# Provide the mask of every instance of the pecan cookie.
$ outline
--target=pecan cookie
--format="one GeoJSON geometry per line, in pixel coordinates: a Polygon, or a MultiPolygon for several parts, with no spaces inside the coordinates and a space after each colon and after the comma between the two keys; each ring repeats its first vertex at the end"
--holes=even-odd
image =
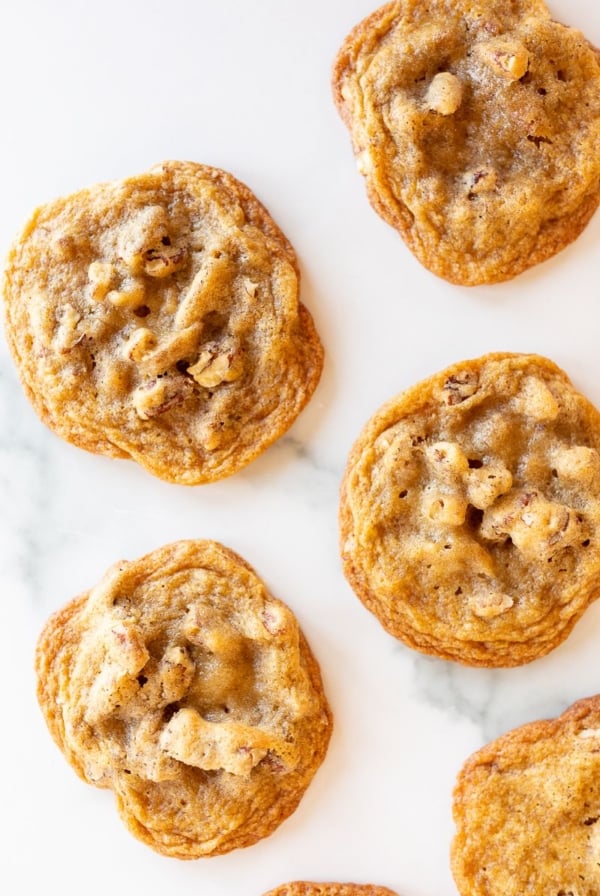
{"type": "Polygon", "coordinates": [[[600,413],[574,389],[563,370],[540,356],[497,353],[456,364],[400,394],[381,408],[367,424],[350,453],[341,491],[340,529],[344,572],[359,597],[391,634],[420,651],[475,666],[517,666],[547,653],[565,639],[580,616],[600,592],[600,413]]]}
{"type": "Polygon", "coordinates": [[[385,887],[368,884],[342,883],[333,882],[323,883],[318,883],[302,881],[296,881],[280,886],[268,892],[263,896],[397,896],[392,891],[385,887]]]}
{"type": "Polygon", "coordinates": [[[4,284],[8,341],[27,394],[41,418],[62,438],[90,451],[133,459],[155,475],[172,482],[195,485],[233,474],[262,452],[290,426],[315,390],[323,366],[323,351],[310,314],[298,299],[299,273],[294,250],[251,192],[226,172],[193,163],[168,162],[122,182],[102,184],[38,209],[13,247],[6,268],[4,284]]]}
{"type": "Polygon", "coordinates": [[[580,234],[600,202],[600,54],[578,31],[553,21],[542,0],[429,0],[399,0],[383,6],[355,28],[343,44],[333,70],[334,99],[352,138],[360,173],[364,175],[369,198],[375,210],[397,230],[420,262],[434,273],[454,283],[469,285],[505,281],[560,251],[580,234]]]}
{"type": "Polygon", "coordinates": [[[595,896],[600,890],[600,697],[595,696],[577,702],[557,719],[527,724],[506,734],[477,752],[467,761],[459,775],[454,795],[454,817],[457,829],[452,848],[452,869],[460,896],[595,896]]]}
{"type": "Polygon", "coordinates": [[[38,643],[36,658],[39,701],[51,734],[73,768],[89,784],[114,790],[120,815],[132,833],[160,853],[184,859],[215,855],[249,845],[270,834],[296,807],[327,751],[332,722],[318,667],[290,609],[270,595],[246,561],[215,542],[189,541],[168,545],[135,561],[117,563],[93,589],[70,602],[48,621],[38,643]]]}

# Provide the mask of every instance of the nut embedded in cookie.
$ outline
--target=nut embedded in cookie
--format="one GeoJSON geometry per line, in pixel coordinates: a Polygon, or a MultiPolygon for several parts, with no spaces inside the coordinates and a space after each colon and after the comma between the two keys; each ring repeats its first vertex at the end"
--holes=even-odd
{"type": "Polygon", "coordinates": [[[36,656],[39,702],[52,736],[74,769],[87,783],[114,790],[120,815],[133,834],[160,853],[184,859],[215,855],[249,845],[270,834],[295,809],[326,753],[333,723],[316,662],[289,608],[269,595],[251,568],[237,555],[215,542],[187,541],[165,546],[138,560],[116,564],[92,590],[70,602],[48,621],[39,639],[36,656]]]}
{"type": "Polygon", "coordinates": [[[547,653],[563,641],[600,589],[600,413],[575,390],[565,374],[550,361],[535,355],[494,354],[457,364],[406,390],[381,408],[367,424],[350,453],[342,486],[340,513],[341,547],[345,575],[361,600],[391,634],[418,650],[470,665],[496,667],[521,665],[547,653]]]}
{"type": "Polygon", "coordinates": [[[375,210],[398,231],[418,260],[431,271],[453,283],[472,285],[505,281],[560,251],[579,235],[600,203],[600,54],[579,31],[554,21],[542,0],[457,0],[451,4],[443,0],[397,0],[381,7],[354,28],[342,45],[333,67],[333,98],[350,132],[359,170],[365,178],[368,197],[375,210]]]}
{"type": "Polygon", "coordinates": [[[40,417],[62,438],[90,451],[133,459],[154,475],[179,484],[200,484],[234,474],[262,452],[290,427],[317,387],[323,363],[323,351],[311,317],[299,299],[299,271],[293,248],[253,194],[227,172],[193,163],[168,162],[121,182],[99,185],[39,208],[9,254],[4,281],[7,338],[25,389],[40,417]]]}

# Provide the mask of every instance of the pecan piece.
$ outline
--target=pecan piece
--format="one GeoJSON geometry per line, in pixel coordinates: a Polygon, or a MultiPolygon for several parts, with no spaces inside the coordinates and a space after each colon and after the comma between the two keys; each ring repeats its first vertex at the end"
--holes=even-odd
{"type": "Polygon", "coordinates": [[[444,383],[443,390],[446,406],[453,406],[458,405],[474,395],[477,391],[478,387],[478,377],[477,373],[469,371],[464,371],[451,376],[444,383]]]}
{"type": "Polygon", "coordinates": [[[192,396],[195,390],[193,384],[189,378],[183,375],[171,375],[153,379],[139,387],[133,394],[133,404],[138,415],[143,420],[148,420],[164,413],[179,405],[192,396]]]}
{"type": "Polygon", "coordinates": [[[144,356],[156,346],[156,337],[149,329],[141,327],[134,330],[125,343],[123,347],[123,356],[127,359],[137,362],[141,361],[144,356]]]}
{"type": "Polygon", "coordinates": [[[142,253],[143,259],[143,269],[146,274],[155,278],[164,278],[179,270],[186,263],[188,252],[187,247],[165,246],[147,249],[142,253]]]}
{"type": "Polygon", "coordinates": [[[56,342],[61,353],[66,353],[82,342],[85,337],[85,333],[81,332],[78,326],[82,320],[82,314],[71,305],[67,303],[59,310],[59,323],[56,334],[56,342]]]}
{"type": "Polygon", "coordinates": [[[88,277],[90,284],[90,289],[91,297],[96,301],[100,301],[105,298],[114,283],[117,272],[114,266],[110,263],[94,262],[88,267],[88,277]]]}
{"type": "Polygon", "coordinates": [[[462,103],[463,88],[459,79],[454,75],[448,72],[440,72],[434,76],[429,86],[426,97],[426,102],[429,109],[442,115],[450,115],[456,112],[462,103]]]}
{"type": "Polygon", "coordinates": [[[239,378],[242,372],[242,364],[240,356],[232,348],[219,351],[214,348],[208,348],[203,350],[197,360],[187,371],[201,387],[212,389],[224,382],[232,382],[239,378]]]}
{"type": "Polygon", "coordinates": [[[488,619],[495,618],[504,613],[514,605],[514,600],[506,594],[494,591],[482,593],[477,593],[471,596],[469,600],[469,606],[474,615],[484,619],[488,619]]]}
{"type": "Polygon", "coordinates": [[[483,537],[492,541],[501,541],[510,538],[517,549],[526,557],[532,559],[550,558],[559,551],[571,545],[582,537],[582,519],[571,507],[555,502],[549,501],[542,495],[537,492],[514,491],[498,499],[494,506],[485,510],[480,532],[483,537]]]}
{"type": "Polygon", "coordinates": [[[240,723],[232,722],[211,722],[204,719],[195,709],[183,708],[178,711],[166,725],[160,737],[160,748],[169,756],[188,765],[208,771],[223,770],[237,776],[248,776],[256,765],[271,751],[282,757],[286,757],[291,751],[290,746],[276,737],[260,729],[240,723]]]}
{"type": "Polygon", "coordinates": [[[144,297],[144,289],[141,283],[132,283],[132,285],[125,289],[115,290],[110,290],[106,295],[107,301],[117,308],[124,308],[126,309],[138,307],[143,303],[144,297]]]}
{"type": "Polygon", "coordinates": [[[476,48],[477,53],[483,62],[497,74],[505,78],[516,81],[525,75],[529,66],[529,54],[524,45],[519,42],[500,38],[478,44],[476,48]]]}
{"type": "Polygon", "coordinates": [[[563,448],[555,452],[552,458],[558,477],[569,482],[586,484],[596,477],[600,471],[600,456],[595,449],[584,446],[575,446],[568,448],[563,448]]]}
{"type": "Polygon", "coordinates": [[[529,375],[523,379],[518,393],[513,400],[512,405],[517,412],[543,422],[555,420],[558,416],[560,410],[558,402],[551,391],[541,379],[529,375]]]}

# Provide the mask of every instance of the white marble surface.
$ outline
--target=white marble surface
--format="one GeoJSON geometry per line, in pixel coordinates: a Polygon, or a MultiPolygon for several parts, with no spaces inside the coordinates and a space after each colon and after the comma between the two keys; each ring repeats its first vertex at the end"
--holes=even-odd
{"type": "MultiPolygon", "coordinates": [[[[18,0],[0,8],[0,87],[2,102],[0,245],[3,251],[36,204],[87,184],[139,172],[165,158],[192,159],[224,167],[252,186],[287,234],[301,257],[305,302],[312,310],[328,353],[324,375],[316,396],[288,435],[242,473],[216,485],[186,489],[158,482],[130,463],[96,457],[63,443],[40,424],[23,395],[3,339],[0,346],[0,598],[2,695],[0,888],[13,881],[15,894],[39,890],[65,896],[127,893],[238,896],[256,896],[292,878],[370,881],[388,885],[404,896],[452,896],[455,892],[448,866],[453,780],[465,757],[484,741],[519,723],[558,712],[578,697],[599,691],[600,605],[589,610],[565,645],[529,667],[508,671],[471,670],[420,656],[391,639],[359,603],[342,577],[337,550],[337,492],[346,454],[361,425],[380,403],[402,388],[456,360],[493,350],[538,351],[556,360],[591,399],[600,404],[598,214],[578,241],[557,258],[505,285],[469,290],[450,286],[423,270],[392,231],[371,211],[329,94],[329,69],[337,47],[351,26],[374,7],[370,0],[169,0],[106,0],[92,5],[71,0],[18,0]],[[93,789],[77,779],[49,738],[35,701],[31,653],[46,615],[95,581],[114,559],[135,557],[167,541],[187,537],[215,537],[247,557],[271,588],[295,610],[319,660],[337,724],[328,756],[297,812],[266,841],[223,857],[186,863],[160,857],[132,838],[118,820],[110,793],[93,789]]],[[[600,45],[600,10],[595,0],[552,0],[555,16],[581,27],[600,45]]]]}

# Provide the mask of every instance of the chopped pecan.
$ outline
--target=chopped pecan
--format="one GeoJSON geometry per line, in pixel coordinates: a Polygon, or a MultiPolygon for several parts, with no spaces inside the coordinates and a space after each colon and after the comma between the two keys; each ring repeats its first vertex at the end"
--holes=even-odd
{"type": "Polygon", "coordinates": [[[572,509],[560,503],[549,501],[542,495],[537,492],[514,491],[502,497],[491,507],[485,510],[480,530],[482,536],[492,541],[502,541],[510,538],[517,549],[525,556],[532,559],[549,558],[559,551],[569,546],[582,537],[582,518],[572,509]]]}
{"type": "Polygon", "coordinates": [[[141,283],[133,283],[125,289],[113,290],[109,291],[106,295],[106,299],[113,305],[118,308],[134,308],[142,304],[144,299],[144,289],[141,283]]]}
{"type": "Polygon", "coordinates": [[[554,467],[559,478],[572,482],[589,483],[600,471],[600,456],[595,449],[584,446],[575,446],[568,448],[564,448],[555,452],[552,457],[554,467]]]}
{"type": "Polygon", "coordinates": [[[526,376],[522,381],[518,392],[512,402],[513,407],[517,412],[540,421],[551,421],[556,419],[560,410],[558,402],[546,384],[539,378],[532,376],[526,376]]]}
{"type": "Polygon", "coordinates": [[[164,653],[158,669],[158,675],[162,696],[165,703],[172,703],[183,698],[191,685],[195,671],[194,663],[186,649],[181,646],[172,646],[164,653]]]}
{"type": "Polygon", "coordinates": [[[115,622],[110,628],[105,639],[108,654],[115,663],[130,675],[135,675],[140,671],[149,659],[149,654],[143,640],[141,631],[135,624],[127,622],[115,622]]]}
{"type": "Polygon", "coordinates": [[[456,495],[435,494],[426,498],[424,505],[424,511],[427,517],[435,522],[451,526],[461,526],[465,521],[467,509],[467,502],[462,498],[456,495]]]}
{"type": "Polygon", "coordinates": [[[517,81],[525,75],[529,66],[529,54],[524,45],[517,41],[498,38],[485,42],[479,43],[476,48],[477,53],[483,62],[497,74],[510,80],[517,81]]]}
{"type": "Polygon", "coordinates": [[[476,372],[468,371],[463,371],[449,377],[444,384],[443,389],[446,405],[451,406],[458,405],[474,395],[478,389],[478,376],[476,372]]]}
{"type": "Polygon", "coordinates": [[[179,270],[186,262],[188,255],[188,251],[186,247],[179,247],[168,245],[147,249],[142,253],[143,259],[143,269],[146,274],[152,277],[159,278],[164,278],[179,270]]]}
{"type": "Polygon", "coordinates": [[[462,101],[463,89],[461,82],[457,77],[449,72],[440,72],[434,76],[429,86],[426,97],[426,102],[429,109],[444,116],[452,114],[457,111],[460,106],[462,101]]]}
{"type": "Polygon", "coordinates": [[[488,619],[495,618],[504,613],[514,605],[514,600],[504,593],[493,591],[487,592],[478,592],[473,594],[469,599],[469,606],[474,615],[484,619],[488,619]]]}
{"type": "Polygon", "coordinates": [[[215,347],[206,348],[200,354],[195,363],[188,368],[187,373],[191,375],[198,384],[207,389],[212,389],[224,382],[233,382],[239,378],[243,370],[240,354],[236,353],[232,346],[224,346],[220,350],[215,347]]]}
{"type": "Polygon", "coordinates": [[[103,300],[111,288],[115,281],[117,273],[116,268],[111,264],[96,261],[89,265],[88,272],[88,278],[90,282],[90,290],[91,296],[94,300],[99,301],[103,300]]]}
{"type": "Polygon", "coordinates": [[[191,397],[195,391],[192,381],[184,375],[168,375],[155,378],[137,388],[133,394],[133,404],[138,415],[143,420],[148,420],[164,413],[179,405],[191,397]]]}
{"type": "Polygon", "coordinates": [[[269,733],[257,728],[236,722],[212,722],[205,720],[196,710],[189,708],[184,708],[177,711],[164,728],[160,737],[160,748],[168,755],[182,763],[208,771],[223,770],[237,776],[248,776],[256,765],[270,752],[284,758],[290,753],[289,745],[269,733]]]}
{"type": "Polygon", "coordinates": [[[57,346],[62,353],[68,352],[83,341],[85,334],[78,327],[82,319],[81,313],[74,308],[71,304],[67,303],[59,310],[59,323],[56,334],[56,342],[57,346]]]}
{"type": "Polygon", "coordinates": [[[123,354],[126,359],[138,362],[156,346],[156,337],[149,329],[141,327],[134,330],[123,346],[123,354]]]}
{"type": "Polygon", "coordinates": [[[461,476],[468,471],[469,467],[468,460],[464,452],[458,443],[454,442],[438,442],[428,446],[425,450],[425,455],[433,473],[440,479],[448,481],[453,481],[461,476]]]}
{"type": "Polygon", "coordinates": [[[287,621],[285,612],[281,607],[272,603],[266,604],[261,614],[261,618],[265,628],[271,635],[277,635],[286,630],[286,625],[287,621]]]}
{"type": "Polygon", "coordinates": [[[512,487],[513,478],[511,473],[501,461],[495,461],[474,469],[469,469],[465,477],[467,488],[467,495],[469,503],[480,510],[484,510],[492,505],[498,497],[508,492],[512,487]]]}

